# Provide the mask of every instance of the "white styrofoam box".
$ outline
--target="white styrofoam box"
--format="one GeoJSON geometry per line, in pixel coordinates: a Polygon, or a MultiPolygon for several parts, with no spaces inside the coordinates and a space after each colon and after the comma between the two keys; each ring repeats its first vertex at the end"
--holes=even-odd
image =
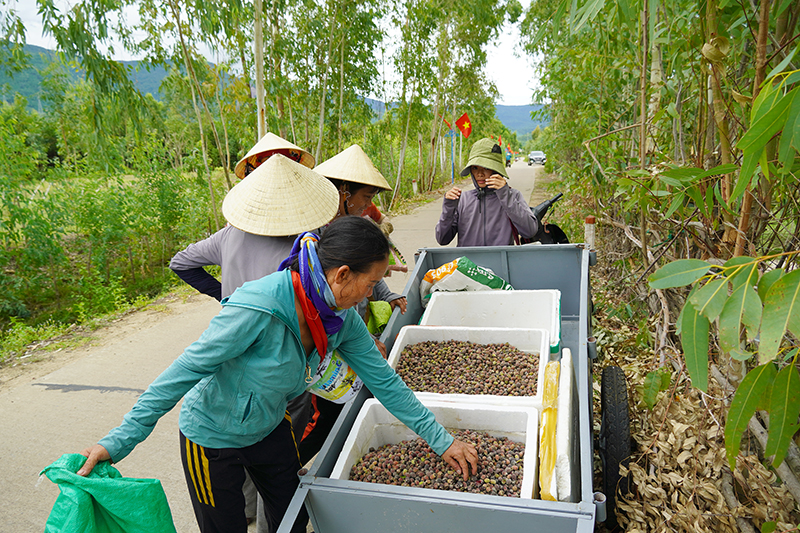
{"type": "MultiPolygon", "coordinates": [[[[444,342],[451,340],[483,344],[507,343],[525,353],[534,353],[539,355],[539,366],[537,381],[536,403],[532,404],[531,397],[509,396],[501,396],[500,404],[512,404],[540,406],[537,398],[541,397],[539,384],[543,378],[544,366],[550,359],[549,344],[549,332],[544,329],[520,328],[458,327],[434,326],[404,326],[399,332],[388,358],[389,365],[396,369],[405,346],[427,341],[444,342]]],[[[417,397],[448,401],[473,401],[477,398],[490,400],[497,397],[488,395],[444,394],[421,391],[416,393],[417,397]]]]}
{"type": "Polygon", "coordinates": [[[572,396],[573,370],[570,348],[563,348],[561,356],[557,406],[556,443],[556,461],[555,470],[558,500],[567,502],[572,501],[572,475],[571,471],[572,457],[572,410],[573,400],[572,396]]]}
{"type": "Polygon", "coordinates": [[[559,351],[561,337],[560,290],[539,290],[487,291],[453,292],[434,292],[421,318],[419,325],[524,328],[547,329],[550,333],[550,351],[554,353],[559,351]]]}
{"type": "MultiPolygon", "coordinates": [[[[483,405],[478,403],[464,403],[456,404],[432,401],[423,401],[424,405],[433,412],[438,422],[450,430],[465,429],[484,432],[496,437],[506,437],[515,442],[523,442],[525,446],[523,465],[523,476],[520,497],[528,499],[533,498],[537,480],[538,458],[538,429],[539,415],[538,410],[532,407],[513,408],[483,405]]],[[[367,453],[371,447],[376,449],[387,444],[397,444],[402,441],[416,439],[417,435],[400,421],[375,399],[367,399],[356,418],[329,478],[348,480],[353,465],[367,453]]],[[[419,490],[435,490],[431,489],[414,489],[419,490]]]]}

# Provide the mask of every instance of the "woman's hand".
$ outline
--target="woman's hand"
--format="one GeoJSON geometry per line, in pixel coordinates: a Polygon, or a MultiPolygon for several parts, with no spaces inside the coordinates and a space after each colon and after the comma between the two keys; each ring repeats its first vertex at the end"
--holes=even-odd
{"type": "Polygon", "coordinates": [[[460,198],[461,193],[461,189],[457,187],[454,187],[448,191],[445,195],[445,198],[451,200],[456,200],[460,198]]]}
{"type": "Polygon", "coordinates": [[[396,299],[389,302],[393,311],[396,307],[400,307],[401,314],[405,314],[407,307],[407,297],[402,297],[396,299]]]}
{"type": "Polygon", "coordinates": [[[454,440],[450,447],[446,450],[442,456],[443,459],[458,472],[462,474],[465,481],[469,478],[469,465],[472,465],[472,475],[477,474],[477,464],[478,456],[477,451],[473,445],[458,440],[454,440]]]}
{"type": "Polygon", "coordinates": [[[387,360],[387,354],[386,347],[384,343],[377,339],[374,339],[374,341],[383,358],[387,360]]]}
{"type": "Polygon", "coordinates": [[[499,189],[506,185],[507,183],[506,179],[502,175],[498,174],[493,174],[488,178],[486,180],[486,184],[488,188],[499,189]]]}
{"type": "Polygon", "coordinates": [[[97,463],[102,461],[106,461],[111,459],[110,455],[104,446],[97,444],[92,447],[83,450],[79,453],[87,458],[87,460],[81,469],[76,474],[86,477],[85,476],[89,475],[97,463]]]}

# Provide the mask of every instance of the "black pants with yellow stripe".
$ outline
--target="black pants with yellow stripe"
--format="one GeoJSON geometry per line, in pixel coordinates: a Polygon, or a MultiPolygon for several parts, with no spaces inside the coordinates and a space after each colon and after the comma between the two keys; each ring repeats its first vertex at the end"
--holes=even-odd
{"type": "MultiPolygon", "coordinates": [[[[249,447],[213,449],[200,446],[180,434],[181,456],[186,479],[194,510],[201,533],[227,532],[236,533],[247,531],[244,496],[242,488],[247,470],[263,500],[270,531],[276,531],[299,483],[298,471],[301,467],[289,420],[287,416],[271,434],[261,441],[249,447]]],[[[303,507],[294,526],[293,533],[304,533],[309,517],[303,507]]]]}

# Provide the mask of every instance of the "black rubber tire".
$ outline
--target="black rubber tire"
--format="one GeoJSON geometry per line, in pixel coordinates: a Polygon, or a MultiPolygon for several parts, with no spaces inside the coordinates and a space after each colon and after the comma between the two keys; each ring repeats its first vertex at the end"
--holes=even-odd
{"type": "Polygon", "coordinates": [[[621,368],[617,366],[608,366],[603,369],[601,384],[601,426],[599,440],[599,452],[603,465],[602,490],[606,497],[606,527],[612,529],[617,526],[616,507],[617,494],[628,494],[628,476],[621,477],[619,473],[619,465],[628,466],[631,452],[630,425],[628,406],[627,386],[624,374],[621,368]]]}

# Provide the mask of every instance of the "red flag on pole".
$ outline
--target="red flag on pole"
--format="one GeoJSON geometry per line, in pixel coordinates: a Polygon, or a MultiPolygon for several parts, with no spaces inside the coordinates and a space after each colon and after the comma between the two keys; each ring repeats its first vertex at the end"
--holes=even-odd
{"type": "Polygon", "coordinates": [[[451,125],[444,117],[445,116],[440,115],[445,124],[449,127],[447,128],[451,130],[453,129],[451,125]]]}
{"type": "Polygon", "coordinates": [[[458,128],[464,137],[467,138],[470,136],[472,129],[472,125],[466,112],[465,112],[455,123],[458,128]]]}

